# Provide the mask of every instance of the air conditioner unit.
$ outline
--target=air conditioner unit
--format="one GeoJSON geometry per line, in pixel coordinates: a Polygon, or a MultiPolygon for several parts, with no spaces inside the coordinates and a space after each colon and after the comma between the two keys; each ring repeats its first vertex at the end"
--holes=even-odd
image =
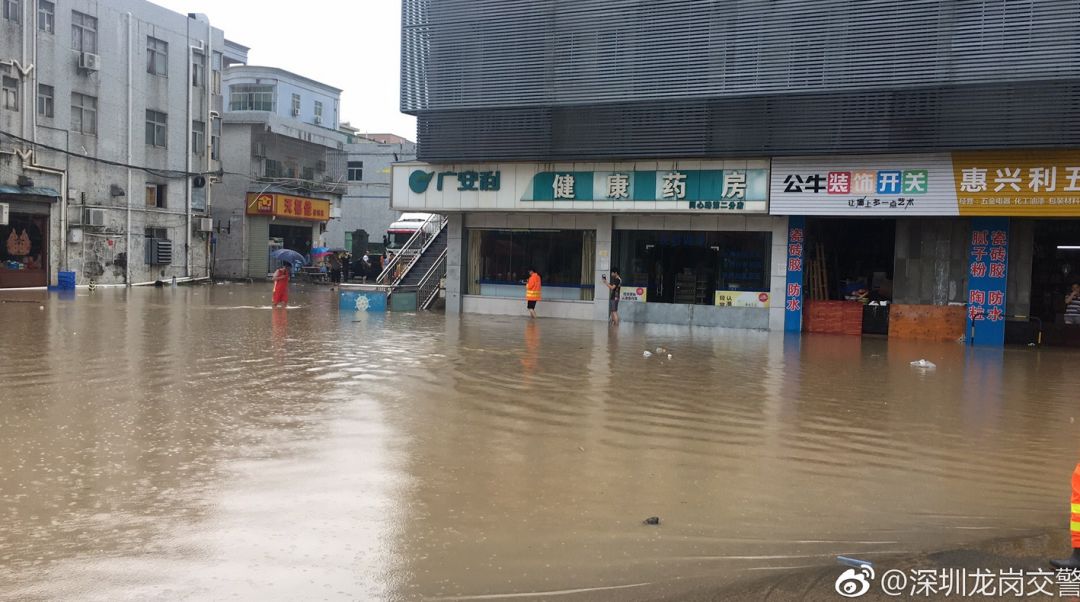
{"type": "Polygon", "coordinates": [[[258,158],[262,158],[266,156],[265,144],[261,143],[255,143],[253,146],[253,156],[258,158]]]}
{"type": "Polygon", "coordinates": [[[341,218],[342,214],[342,209],[339,207],[332,207],[330,210],[330,218],[333,219],[341,218]]]}
{"type": "Polygon", "coordinates": [[[172,263],[172,241],[163,239],[146,239],[145,250],[145,263],[148,265],[168,265],[172,263]]]}
{"type": "Polygon", "coordinates": [[[78,64],[79,68],[89,71],[98,71],[100,68],[100,56],[96,54],[87,52],[81,52],[79,55],[79,62],[78,64]]]}
{"type": "Polygon", "coordinates": [[[196,224],[198,232],[208,233],[213,231],[213,218],[199,218],[196,224]]]}
{"type": "Polygon", "coordinates": [[[83,225],[94,227],[105,227],[106,223],[106,212],[104,209],[96,208],[86,208],[84,214],[83,225]]]}

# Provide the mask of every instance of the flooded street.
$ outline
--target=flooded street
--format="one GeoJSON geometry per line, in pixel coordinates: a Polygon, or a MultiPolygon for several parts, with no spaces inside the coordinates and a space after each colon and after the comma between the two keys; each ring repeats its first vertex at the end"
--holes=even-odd
{"type": "Polygon", "coordinates": [[[818,336],[786,340],[781,334],[625,324],[616,333],[601,323],[507,317],[339,313],[333,293],[321,288],[295,291],[289,311],[270,311],[268,285],[85,291],[67,300],[36,293],[1,293],[0,378],[0,599],[273,599],[440,600],[502,597],[618,600],[670,595],[689,583],[726,584],[796,567],[833,564],[837,554],[876,559],[1067,527],[1069,480],[1080,446],[1078,352],[1049,349],[970,350],[961,345],[818,336]],[[916,370],[908,364],[923,357],[937,364],[937,370],[916,370]],[[641,524],[649,515],[662,518],[659,527],[641,524]],[[644,358],[659,345],[670,351],[644,358]]]}

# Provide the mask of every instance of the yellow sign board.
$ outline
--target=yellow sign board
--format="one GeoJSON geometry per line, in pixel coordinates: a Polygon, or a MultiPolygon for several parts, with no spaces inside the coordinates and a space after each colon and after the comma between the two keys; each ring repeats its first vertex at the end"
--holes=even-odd
{"type": "Polygon", "coordinates": [[[1037,151],[1001,151],[953,152],[952,159],[959,213],[963,216],[1041,216],[1080,215],[1080,150],[1041,150],[1037,151]]]}
{"type": "Polygon", "coordinates": [[[770,307],[770,294],[765,292],[747,291],[715,291],[715,296],[714,305],[718,306],[733,307],[745,307],[766,308],[770,307]]]}
{"type": "Polygon", "coordinates": [[[296,220],[311,221],[328,221],[330,217],[331,202],[326,200],[271,193],[265,193],[261,194],[249,193],[247,197],[246,215],[273,216],[296,220]]]}

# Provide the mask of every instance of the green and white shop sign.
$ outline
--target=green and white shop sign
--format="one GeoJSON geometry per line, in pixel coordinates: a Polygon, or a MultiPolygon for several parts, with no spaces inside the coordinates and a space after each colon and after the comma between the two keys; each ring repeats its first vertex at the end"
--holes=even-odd
{"type": "Polygon", "coordinates": [[[554,164],[522,163],[490,164],[429,164],[414,162],[394,165],[392,205],[395,209],[410,211],[460,211],[476,210],[539,211],[696,212],[768,213],[769,173],[768,160],[654,161],[554,164]]]}

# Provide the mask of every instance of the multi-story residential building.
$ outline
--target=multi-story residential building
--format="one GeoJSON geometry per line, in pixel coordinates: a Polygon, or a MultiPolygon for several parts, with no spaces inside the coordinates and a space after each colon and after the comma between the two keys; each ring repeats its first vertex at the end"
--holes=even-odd
{"type": "Polygon", "coordinates": [[[264,278],[271,266],[270,253],[283,247],[307,255],[313,247],[326,245],[327,224],[339,215],[342,194],[346,191],[345,147],[346,135],[338,131],[340,90],[279,68],[246,65],[246,49],[236,47],[229,53],[223,78],[226,103],[223,125],[223,148],[224,190],[213,207],[218,231],[214,262],[216,275],[237,278],[264,278]]]}
{"type": "Polygon", "coordinates": [[[418,164],[395,167],[392,199],[395,210],[449,213],[446,294],[448,312],[522,313],[520,281],[530,266],[542,272],[547,315],[604,320],[609,293],[601,278],[614,266],[622,269],[622,318],[633,321],[890,335],[1001,344],[1006,328],[1024,342],[1040,318],[1047,340],[1080,342],[1080,326],[1063,317],[1068,287],[1080,278],[1080,115],[1079,0],[869,2],[781,0],[766,2],[605,0],[465,3],[458,0],[403,0],[401,109],[418,117],[418,164]]]}
{"type": "Polygon", "coordinates": [[[7,224],[0,226],[0,287],[44,286],[55,281],[57,271],[74,271],[79,282],[136,283],[174,277],[205,277],[209,272],[210,223],[207,217],[217,164],[223,34],[202,15],[182,15],[141,0],[64,0],[4,0],[0,17],[0,204],[7,206],[7,224]]]}
{"type": "Polygon", "coordinates": [[[390,208],[391,167],[394,162],[415,160],[415,144],[404,138],[393,134],[381,134],[361,133],[344,122],[339,129],[348,137],[345,148],[346,162],[347,191],[341,201],[341,218],[330,221],[327,232],[327,241],[331,246],[342,247],[354,253],[365,253],[368,249],[365,243],[374,243],[373,248],[380,250],[383,239],[391,225],[402,213],[390,208]]]}

